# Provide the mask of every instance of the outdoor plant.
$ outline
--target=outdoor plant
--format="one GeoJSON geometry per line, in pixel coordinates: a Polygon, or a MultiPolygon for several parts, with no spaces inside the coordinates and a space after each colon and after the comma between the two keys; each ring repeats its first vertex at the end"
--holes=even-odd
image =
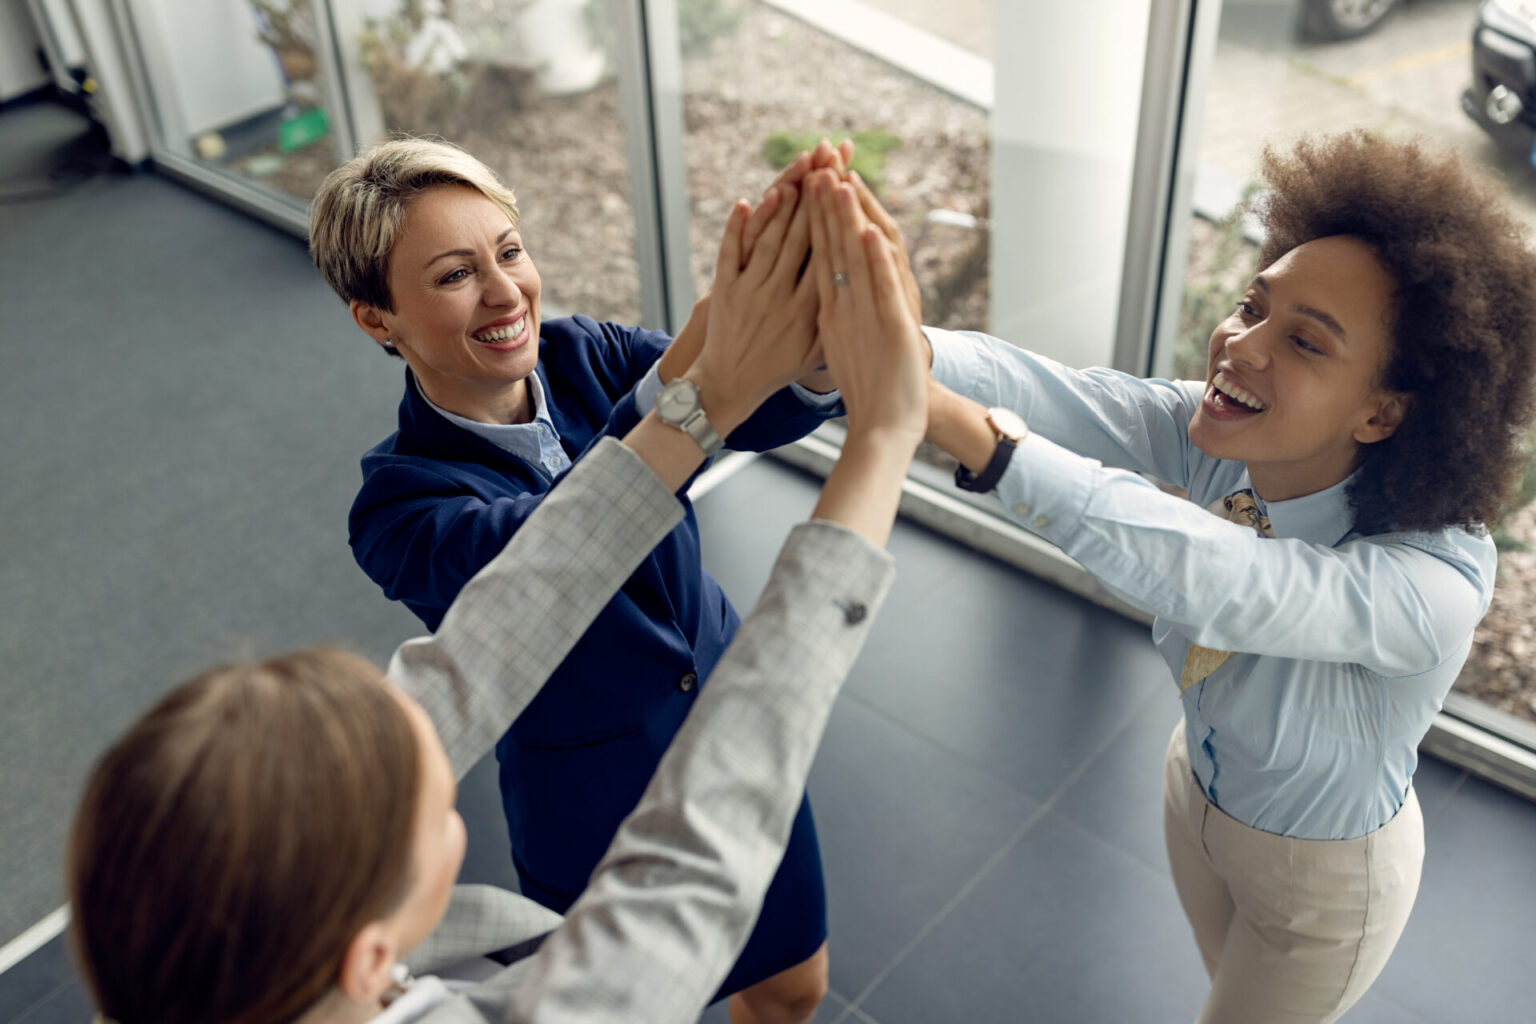
{"type": "Polygon", "coordinates": [[[427,34],[446,31],[455,17],[451,0],[404,0],[395,16],[369,20],[359,36],[360,60],[372,79],[386,126],[391,130],[430,133],[452,139],[461,137],[466,131],[523,106],[530,93],[534,73],[521,69],[491,64],[453,52],[452,59],[413,60],[413,50],[419,49],[427,34]]]}
{"type": "Polygon", "coordinates": [[[743,5],[737,0],[677,0],[677,8],[681,49],[684,54],[691,54],[706,48],[714,39],[733,33],[739,24],[743,14],[743,5]]]}
{"type": "Polygon", "coordinates": [[[1189,265],[1180,311],[1178,334],[1174,354],[1174,377],[1180,379],[1204,379],[1206,371],[1208,342],[1215,325],[1229,315],[1255,269],[1258,248],[1245,236],[1244,221],[1251,201],[1259,186],[1251,181],[1245,188],[1240,201],[1226,217],[1212,226],[1199,220],[1192,226],[1189,265]]]}
{"type": "MultiPolygon", "coordinates": [[[[883,190],[886,155],[902,143],[899,137],[882,129],[851,132],[855,147],[852,167],[877,194],[883,190]]],[[[776,170],[788,166],[800,152],[812,149],[824,137],[837,144],[850,137],[850,133],[797,133],[779,131],[769,135],[763,146],[763,156],[776,170]]]]}
{"type": "Polygon", "coordinates": [[[1523,475],[1515,496],[1505,514],[1498,523],[1492,525],[1491,536],[1501,552],[1527,550],[1531,543],[1514,535],[1509,531],[1508,522],[1516,513],[1536,500],[1536,425],[1527,430],[1522,447],[1526,457],[1523,475]]]}

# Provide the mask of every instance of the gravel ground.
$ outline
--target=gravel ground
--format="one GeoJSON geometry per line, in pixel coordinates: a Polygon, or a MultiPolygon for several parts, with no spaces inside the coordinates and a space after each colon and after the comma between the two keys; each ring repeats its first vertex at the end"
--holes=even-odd
{"type": "Polygon", "coordinates": [[[1500,552],[1498,581],[1489,611],[1477,629],[1473,651],[1455,688],[1514,716],[1536,723],[1536,627],[1531,610],[1536,607],[1536,503],[1516,512],[1507,523],[1509,533],[1529,546],[1524,549],[1500,552]]]}
{"type": "MultiPolygon", "coordinates": [[[[763,155],[764,144],[776,131],[817,136],[882,129],[900,138],[887,160],[882,198],[903,227],[920,278],[928,289],[929,320],[950,327],[986,326],[986,231],[924,224],[931,210],[949,210],[985,218],[989,185],[987,114],[764,5],[744,0],[723,0],[731,30],[694,46],[684,57],[685,150],[689,188],[691,257],[696,291],[707,288],[726,215],[737,196],[758,196],[777,172],[763,155]]],[[[381,77],[380,104],[390,129],[446,137],[494,168],[518,195],[525,241],[541,272],[548,301],[564,309],[633,324],[641,317],[628,158],[617,83],[612,81],[575,96],[540,96],[524,80],[499,69],[469,68],[469,86],[394,65],[381,77]]],[[[273,188],[308,197],[329,168],[330,147],[319,143],[286,158],[281,168],[264,176],[273,188]]]]}

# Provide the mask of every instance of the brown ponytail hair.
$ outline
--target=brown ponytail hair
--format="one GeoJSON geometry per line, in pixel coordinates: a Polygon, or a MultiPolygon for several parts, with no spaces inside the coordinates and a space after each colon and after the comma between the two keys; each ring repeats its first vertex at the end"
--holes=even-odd
{"type": "Polygon", "coordinates": [[[71,938],[85,981],[101,1014],[120,1024],[248,1024],[291,1021],[333,989],[347,944],[365,924],[388,914],[406,894],[421,767],[417,741],[406,713],[367,660],[335,649],[315,648],[209,671],[168,694],[101,758],[88,781],[70,836],[66,872],[72,912],[71,938]]]}

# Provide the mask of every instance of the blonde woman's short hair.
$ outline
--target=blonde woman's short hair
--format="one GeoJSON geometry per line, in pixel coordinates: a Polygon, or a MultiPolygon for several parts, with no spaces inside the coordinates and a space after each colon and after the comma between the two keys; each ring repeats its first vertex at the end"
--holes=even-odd
{"type": "Polygon", "coordinates": [[[520,221],[515,196],[488,167],[460,148],[442,141],[418,138],[400,138],[377,145],[332,171],[321,184],[310,205],[309,240],[311,254],[324,279],[345,302],[357,301],[387,311],[394,311],[387,281],[389,257],[410,204],[423,192],[438,185],[454,184],[475,188],[507,213],[514,228],[520,221]]]}

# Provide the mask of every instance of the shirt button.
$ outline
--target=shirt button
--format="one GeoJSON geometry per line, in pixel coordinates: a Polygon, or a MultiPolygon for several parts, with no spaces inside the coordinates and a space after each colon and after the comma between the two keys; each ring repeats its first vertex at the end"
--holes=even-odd
{"type": "Polygon", "coordinates": [[[1033,520],[1033,525],[1037,528],[1042,528],[1048,525],[1049,521],[1047,517],[1043,515],[1038,515],[1033,520]]]}
{"type": "Polygon", "coordinates": [[[867,608],[862,602],[853,602],[844,606],[845,618],[846,623],[850,625],[855,625],[863,621],[867,614],[867,608]]]}
{"type": "Polygon", "coordinates": [[[698,682],[698,677],[696,673],[692,672],[687,672],[680,677],[677,683],[678,690],[686,693],[694,690],[698,682]]]}
{"type": "Polygon", "coordinates": [[[1028,515],[1031,509],[1027,503],[1019,502],[1012,506],[1013,513],[1022,517],[1028,515]]]}

